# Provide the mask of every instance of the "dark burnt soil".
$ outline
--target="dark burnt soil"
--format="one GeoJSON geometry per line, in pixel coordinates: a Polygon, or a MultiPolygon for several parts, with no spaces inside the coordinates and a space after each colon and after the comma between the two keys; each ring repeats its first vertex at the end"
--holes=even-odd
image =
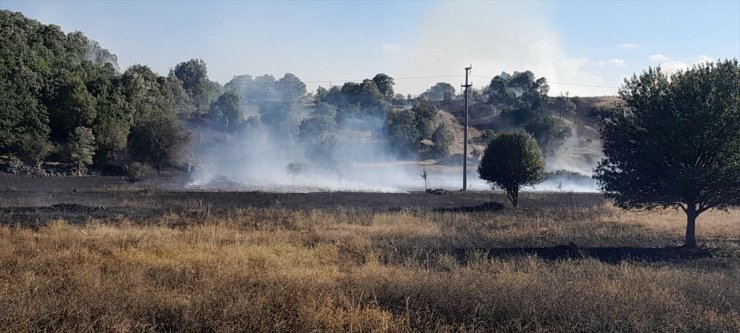
{"type": "MultiPolygon", "coordinates": [[[[492,192],[464,192],[452,191],[442,195],[421,192],[401,193],[335,192],[291,193],[221,191],[193,191],[179,185],[177,179],[164,176],[155,181],[142,184],[132,184],[119,177],[92,176],[88,177],[41,177],[19,176],[0,173],[0,223],[21,224],[43,224],[53,219],[62,218],[81,224],[92,218],[145,218],[173,212],[194,212],[206,210],[216,212],[240,208],[278,208],[307,210],[314,209],[336,209],[374,212],[378,211],[425,210],[456,212],[488,212],[509,208],[505,194],[492,192]]],[[[564,206],[591,206],[603,204],[604,200],[600,194],[583,194],[523,193],[520,199],[520,206],[528,209],[564,206]]]]}

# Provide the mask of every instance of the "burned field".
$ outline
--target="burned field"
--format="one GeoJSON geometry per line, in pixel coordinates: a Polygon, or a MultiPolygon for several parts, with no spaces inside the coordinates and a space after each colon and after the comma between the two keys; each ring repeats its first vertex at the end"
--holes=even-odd
{"type": "MultiPolygon", "coordinates": [[[[74,223],[84,223],[91,219],[113,219],[117,218],[144,219],[174,212],[183,214],[222,213],[237,209],[262,208],[273,208],[305,210],[331,210],[369,212],[418,211],[461,212],[477,212],[494,211],[505,208],[506,197],[504,193],[487,191],[471,192],[445,191],[441,194],[420,192],[398,193],[354,192],[330,192],[284,193],[253,191],[209,191],[188,189],[182,186],[185,182],[176,180],[178,176],[170,175],[145,184],[132,184],[119,177],[35,177],[0,174],[0,222],[7,224],[44,224],[54,219],[62,218],[74,223]]],[[[600,194],[588,193],[562,193],[555,195],[548,193],[526,193],[522,199],[524,209],[565,207],[585,207],[602,205],[605,201],[600,194]]]]}
{"type": "Polygon", "coordinates": [[[1,175],[0,284],[0,331],[334,331],[398,332],[409,331],[737,331],[740,327],[740,211],[707,212],[699,224],[700,249],[681,249],[685,219],[680,211],[625,211],[614,207],[597,194],[524,193],[519,208],[509,207],[505,194],[488,192],[410,193],[316,193],[214,192],[167,189],[160,184],[134,185],[113,177],[62,177],[38,178],[1,175]]]}

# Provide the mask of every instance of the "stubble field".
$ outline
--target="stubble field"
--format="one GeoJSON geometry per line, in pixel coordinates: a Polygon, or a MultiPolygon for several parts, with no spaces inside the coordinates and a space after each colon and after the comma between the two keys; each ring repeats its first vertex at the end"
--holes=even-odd
{"type": "Polygon", "coordinates": [[[740,211],[709,212],[699,218],[698,238],[703,247],[690,251],[681,248],[685,217],[678,211],[626,212],[593,195],[562,193],[527,195],[518,210],[508,207],[498,193],[451,193],[447,195],[320,193],[316,194],[212,193],[204,194],[105,186],[50,191],[33,185],[36,180],[25,179],[12,188],[4,181],[0,238],[0,330],[10,332],[38,331],[115,332],[153,331],[376,332],[431,331],[583,331],[739,331],[740,322],[740,211]],[[25,197],[46,198],[35,202],[20,200],[25,197]]]}

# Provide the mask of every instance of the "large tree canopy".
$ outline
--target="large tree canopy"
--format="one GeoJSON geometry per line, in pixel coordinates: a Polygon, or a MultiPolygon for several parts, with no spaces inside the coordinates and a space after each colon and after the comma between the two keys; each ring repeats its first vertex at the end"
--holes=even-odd
{"type": "MultiPolygon", "coordinates": [[[[175,77],[161,77],[146,66],[134,65],[121,74],[117,70],[116,56],[80,32],[65,33],[56,25],[46,25],[7,10],[0,10],[0,104],[0,153],[12,155],[26,161],[41,162],[48,158],[73,163],[81,170],[92,162],[102,165],[126,158],[131,149],[129,137],[131,127],[140,125],[143,120],[164,117],[174,128],[180,125],[175,113],[191,109],[190,100],[181,80],[175,77]]],[[[188,88],[193,90],[199,83],[198,75],[205,74],[205,63],[191,61],[195,78],[180,74],[188,83],[188,88]]],[[[180,72],[187,66],[180,65],[180,72]]]]}
{"type": "Polygon", "coordinates": [[[422,97],[431,101],[439,102],[440,101],[449,101],[453,99],[455,95],[455,88],[451,84],[444,82],[439,82],[434,85],[421,94],[422,97]]]}
{"type": "Polygon", "coordinates": [[[537,79],[531,71],[524,71],[511,74],[505,72],[494,77],[486,89],[486,92],[489,98],[489,103],[502,105],[507,113],[516,123],[523,124],[537,116],[548,99],[549,85],[544,77],[537,79]]]}
{"type": "Polygon", "coordinates": [[[695,228],[696,217],[706,210],[740,204],[740,68],[737,60],[728,60],[713,64],[699,65],[669,77],[658,68],[652,69],[626,80],[619,94],[626,103],[626,107],[614,110],[604,117],[602,130],[605,158],[597,168],[597,178],[601,183],[605,194],[625,208],[679,207],[687,213],[686,247],[696,247],[695,228]]]}

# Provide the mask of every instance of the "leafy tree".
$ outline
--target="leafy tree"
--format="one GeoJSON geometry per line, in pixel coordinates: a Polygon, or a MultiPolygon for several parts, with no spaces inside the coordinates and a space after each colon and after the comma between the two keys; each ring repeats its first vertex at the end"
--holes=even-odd
{"type": "Polygon", "coordinates": [[[378,73],[380,74],[375,75],[372,80],[375,84],[379,90],[382,95],[388,100],[392,99],[394,95],[394,82],[393,78],[383,73],[378,73]]]}
{"type": "Polygon", "coordinates": [[[70,72],[63,71],[53,79],[53,81],[46,88],[42,101],[47,107],[49,115],[51,133],[50,133],[52,140],[59,141],[65,141],[76,128],[81,126],[86,127],[91,125],[96,116],[95,100],[94,96],[89,93],[81,77],[70,72]]]}
{"type": "Polygon", "coordinates": [[[395,112],[388,113],[384,127],[388,136],[390,146],[401,152],[408,153],[415,151],[422,147],[421,141],[425,139],[429,139],[433,137],[434,132],[437,128],[437,119],[438,111],[435,105],[427,101],[421,100],[411,109],[406,109],[395,112]]]}
{"type": "Polygon", "coordinates": [[[306,95],[306,86],[299,78],[294,75],[290,73],[286,73],[283,78],[279,79],[276,83],[277,92],[279,97],[282,102],[292,103],[297,101],[306,95]]]}
{"type": "Polygon", "coordinates": [[[433,131],[437,128],[435,127],[439,110],[437,108],[434,104],[421,100],[411,109],[415,116],[415,123],[421,139],[426,139],[431,138],[433,131]]]}
{"type": "Polygon", "coordinates": [[[326,88],[319,86],[316,91],[314,95],[315,102],[316,104],[325,103],[326,96],[327,96],[329,92],[326,88]]]}
{"type": "Polygon", "coordinates": [[[77,127],[70,136],[68,149],[69,153],[69,161],[74,165],[77,172],[81,174],[85,173],[88,165],[92,164],[96,149],[95,138],[91,129],[86,127],[77,127]]]}
{"type": "Polygon", "coordinates": [[[333,118],[325,115],[316,115],[316,116],[305,119],[301,122],[299,129],[300,133],[299,135],[302,140],[310,144],[321,141],[327,136],[333,134],[336,127],[336,124],[333,118]]]}
{"type": "Polygon", "coordinates": [[[510,132],[501,134],[489,142],[478,168],[480,178],[489,182],[494,186],[505,190],[508,198],[515,208],[518,204],[518,196],[521,185],[532,185],[542,180],[544,176],[544,163],[542,154],[535,139],[529,134],[522,132],[510,132]]]}
{"type": "Polygon", "coordinates": [[[555,98],[553,103],[558,110],[561,118],[565,116],[571,116],[575,114],[577,108],[576,104],[571,101],[566,92],[565,96],[561,95],[555,98]]]}
{"type": "Polygon", "coordinates": [[[205,85],[206,87],[208,81],[207,74],[207,64],[201,59],[191,59],[191,60],[177,64],[172,72],[176,78],[178,78],[182,83],[184,89],[191,98],[196,99],[200,97],[206,90],[205,85]]]}
{"type": "Polygon", "coordinates": [[[379,116],[383,116],[390,110],[390,99],[386,97],[373,80],[365,79],[361,83],[351,82],[345,83],[341,88],[333,87],[328,91],[322,101],[335,106],[339,108],[340,112],[338,112],[341,117],[347,118],[347,114],[340,111],[356,111],[371,115],[379,116]]]}
{"type": "Polygon", "coordinates": [[[453,144],[454,140],[454,135],[451,129],[444,123],[441,123],[437,128],[432,135],[432,140],[434,143],[434,152],[437,157],[445,157],[449,155],[449,147],[453,144]]]}
{"type": "Polygon", "coordinates": [[[177,64],[171,72],[171,76],[175,77],[182,82],[182,86],[188,96],[195,104],[197,110],[204,112],[208,110],[210,103],[220,95],[221,91],[221,87],[216,83],[209,81],[207,74],[207,64],[201,59],[191,59],[191,60],[177,64]]]}
{"type": "Polygon", "coordinates": [[[524,129],[534,137],[537,141],[545,155],[553,154],[562,144],[566,139],[572,135],[572,131],[570,127],[566,125],[562,119],[545,116],[539,116],[525,123],[524,129]]]}
{"type": "Polygon", "coordinates": [[[158,114],[139,121],[132,128],[129,136],[128,147],[133,158],[139,161],[152,164],[155,169],[159,172],[163,167],[179,163],[189,138],[176,117],[164,114],[158,114]]]}
{"type": "Polygon", "coordinates": [[[222,128],[228,130],[233,130],[237,128],[242,121],[244,116],[239,103],[239,95],[232,91],[228,91],[220,96],[217,100],[212,103],[209,112],[210,117],[222,128]]]}
{"type": "Polygon", "coordinates": [[[600,182],[607,197],[614,199],[619,206],[626,208],[678,207],[687,214],[685,247],[696,247],[696,218],[708,209],[740,205],[740,67],[737,60],[726,60],[713,64],[699,65],[669,77],[658,68],[650,69],[625,81],[619,92],[627,107],[617,108],[603,118],[602,129],[605,158],[598,167],[596,177],[600,182]]]}
{"type": "Polygon", "coordinates": [[[549,90],[549,86],[545,78],[535,79],[534,74],[530,71],[523,72],[515,72],[511,75],[505,72],[494,77],[486,89],[486,93],[489,97],[489,103],[503,105],[507,114],[518,124],[523,124],[538,115],[547,100],[547,94],[549,90]]]}
{"type": "Polygon", "coordinates": [[[29,90],[19,86],[24,81],[0,81],[0,152],[13,154],[22,159],[28,161],[40,162],[49,152],[51,145],[48,139],[50,130],[48,125],[49,121],[46,109],[29,90]]]}
{"type": "Polygon", "coordinates": [[[386,119],[385,128],[387,132],[389,144],[392,147],[402,152],[413,152],[418,146],[421,136],[416,125],[416,116],[415,112],[409,109],[389,113],[386,119]]]}
{"type": "Polygon", "coordinates": [[[444,82],[438,82],[423,93],[422,97],[430,101],[438,102],[441,101],[450,101],[454,98],[455,94],[455,88],[451,84],[444,82]]]}

